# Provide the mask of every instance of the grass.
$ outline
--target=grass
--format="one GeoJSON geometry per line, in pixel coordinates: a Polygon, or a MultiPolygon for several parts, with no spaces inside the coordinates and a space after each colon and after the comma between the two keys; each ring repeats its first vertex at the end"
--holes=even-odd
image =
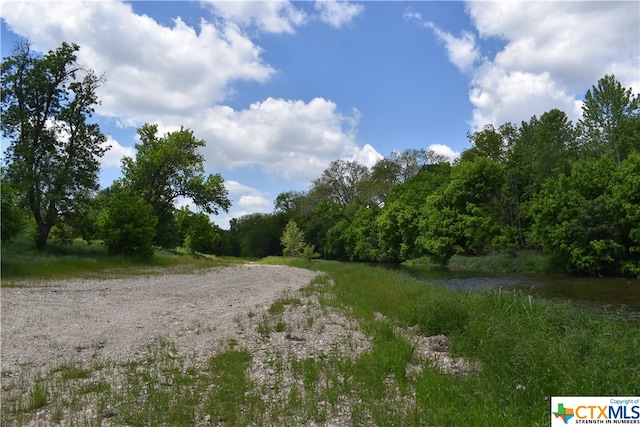
{"type": "Polygon", "coordinates": [[[133,426],[156,425],[275,425],[326,424],[338,419],[355,426],[443,426],[454,425],[477,426],[541,426],[550,424],[550,396],[594,395],[633,396],[640,390],[640,325],[625,318],[607,319],[561,303],[541,300],[520,292],[499,290],[467,293],[428,285],[403,273],[366,265],[270,258],[263,263],[283,263],[325,272],[298,294],[288,294],[272,304],[257,320],[255,312],[250,316],[267,341],[269,335],[286,329],[286,308],[300,306],[304,295],[316,295],[324,307],[338,310],[358,322],[370,339],[371,347],[360,355],[347,355],[336,351],[321,356],[301,358],[270,349],[265,360],[271,375],[268,382],[255,382],[248,374],[256,356],[232,342],[201,365],[178,353],[172,343],[162,338],[150,345],[144,360],[67,362],[43,376],[28,378],[2,393],[2,420],[8,425],[43,424],[42,410],[66,425],[126,425],[133,426]],[[472,361],[479,367],[466,375],[445,374],[432,363],[417,358],[413,343],[398,331],[413,327],[422,335],[447,334],[452,355],[472,361]],[[408,366],[421,364],[416,374],[409,374],[408,366]]]}
{"type": "MultiPolygon", "coordinates": [[[[423,335],[447,334],[453,354],[478,362],[483,369],[465,378],[443,374],[429,368],[413,380],[409,388],[413,389],[417,400],[413,414],[405,414],[406,425],[549,425],[549,396],[595,395],[636,395],[640,387],[640,325],[627,319],[605,319],[562,303],[541,300],[520,292],[500,290],[468,293],[431,286],[415,280],[402,273],[364,265],[344,264],[317,261],[310,265],[328,274],[335,284],[331,289],[339,303],[351,308],[353,313],[362,318],[362,324],[381,346],[375,346],[371,355],[362,356],[370,374],[366,389],[379,390],[385,373],[392,373],[403,391],[402,367],[407,363],[407,353],[400,340],[376,326],[375,313],[381,313],[398,325],[418,326],[423,335]]],[[[305,261],[297,261],[295,265],[310,266],[305,261]]]]}
{"type": "Polygon", "coordinates": [[[10,242],[2,244],[1,263],[2,286],[24,286],[24,281],[62,280],[72,278],[122,277],[137,274],[152,274],[159,269],[171,268],[177,272],[189,273],[199,269],[242,263],[241,259],[200,254],[194,255],[182,250],[170,251],[159,249],[151,261],[146,261],[109,255],[103,245],[99,242],[88,243],[79,239],[67,244],[50,241],[43,251],[36,250],[31,240],[25,235],[10,242]]]}

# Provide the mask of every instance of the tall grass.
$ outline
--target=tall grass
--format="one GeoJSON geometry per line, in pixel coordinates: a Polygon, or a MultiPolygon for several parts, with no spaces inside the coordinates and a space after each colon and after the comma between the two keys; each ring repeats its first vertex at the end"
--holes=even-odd
{"type": "Polygon", "coordinates": [[[1,273],[4,286],[15,285],[14,280],[32,279],[37,280],[52,279],[50,280],[84,277],[124,276],[134,274],[146,274],[158,268],[175,267],[188,271],[220,265],[236,264],[242,262],[240,259],[219,257],[207,255],[194,255],[186,251],[168,251],[159,249],[151,260],[145,261],[138,259],[111,255],[107,253],[106,248],[99,242],[88,243],[81,240],[75,240],[69,243],[58,243],[51,240],[44,250],[36,250],[32,241],[28,237],[24,236],[2,245],[1,258],[1,273]]]}
{"type": "MultiPolygon", "coordinates": [[[[412,384],[418,404],[417,419],[406,421],[412,425],[547,425],[549,421],[549,400],[551,396],[593,395],[637,395],[640,387],[640,325],[624,317],[614,320],[600,317],[563,303],[544,300],[516,291],[463,292],[434,286],[415,280],[404,273],[363,265],[322,262],[306,263],[298,260],[298,265],[310,265],[328,274],[336,285],[331,288],[339,302],[353,308],[353,312],[365,319],[365,325],[371,323],[375,313],[380,313],[402,326],[417,326],[424,335],[446,334],[449,338],[450,348],[454,354],[479,363],[480,369],[469,376],[461,377],[443,374],[435,369],[428,369],[416,378],[412,384]]],[[[407,363],[406,354],[398,351],[390,365],[407,363]]]]}

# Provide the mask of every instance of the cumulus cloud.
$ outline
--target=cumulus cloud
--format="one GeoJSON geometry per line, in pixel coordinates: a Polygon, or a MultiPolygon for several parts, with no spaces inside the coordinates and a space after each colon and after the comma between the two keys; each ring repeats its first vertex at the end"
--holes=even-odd
{"type": "Polygon", "coordinates": [[[126,157],[135,158],[135,151],[133,147],[129,147],[123,146],[116,140],[109,136],[108,135],[106,142],[101,145],[104,147],[110,147],[101,159],[101,163],[103,167],[120,167],[122,158],[126,156],[126,157]]]}
{"type": "Polygon", "coordinates": [[[225,0],[221,1],[206,1],[205,4],[209,4],[215,14],[223,17],[227,20],[234,22],[243,26],[248,26],[252,25],[263,31],[273,33],[295,33],[295,27],[303,25],[307,20],[307,14],[287,1],[232,1],[225,0]]]}
{"type": "Polygon", "coordinates": [[[245,215],[256,213],[267,213],[273,211],[273,202],[268,198],[266,193],[258,189],[245,185],[233,180],[228,180],[224,184],[232,201],[232,205],[230,211],[226,214],[221,214],[211,218],[217,225],[224,229],[228,229],[230,225],[230,220],[234,218],[239,218],[245,215]]]}
{"type": "Polygon", "coordinates": [[[480,40],[471,32],[463,32],[457,37],[440,28],[434,23],[424,20],[421,14],[408,9],[403,17],[431,29],[437,38],[445,43],[449,59],[458,69],[471,75],[469,97],[474,109],[471,124],[475,130],[489,123],[498,125],[508,121],[519,122],[554,108],[562,109],[574,121],[580,118],[582,98],[587,89],[606,74],[614,74],[627,87],[639,88],[640,37],[638,31],[640,24],[640,5],[636,2],[486,2],[468,1],[465,7],[480,40]],[[483,56],[481,46],[490,39],[502,45],[493,57],[483,56]]]}
{"type": "MultiPolygon", "coordinates": [[[[3,5],[3,16],[12,31],[29,37],[39,51],[57,48],[62,40],[72,40],[80,45],[79,62],[89,64],[97,73],[106,73],[107,83],[97,91],[103,105],[98,106],[97,113],[111,118],[123,127],[137,127],[146,122],[158,123],[160,133],[176,130],[181,125],[192,129],[197,137],[209,142],[204,152],[208,167],[259,165],[265,171],[304,184],[319,175],[332,160],[354,156],[366,162],[377,157],[373,147],[359,148],[354,139],[360,113],[354,110],[349,116],[340,113],[332,101],[317,97],[309,102],[270,98],[253,104],[247,109],[237,111],[223,104],[235,80],[266,81],[275,71],[261,60],[261,51],[236,24],[255,24],[266,31],[289,32],[307,18],[305,14],[287,2],[211,2],[214,12],[227,19],[211,21],[201,20],[198,28],[192,28],[177,16],[171,26],[163,26],[150,17],[134,13],[130,5],[115,1],[80,1],[76,2],[10,2],[3,5]]],[[[361,11],[357,5],[340,2],[318,6],[337,23],[343,23],[361,11]]],[[[130,150],[111,140],[112,149],[103,160],[104,166],[114,166],[130,150]]]]}
{"type": "MultiPolygon", "coordinates": [[[[194,122],[193,126],[208,144],[205,150],[205,156],[212,167],[223,165],[233,167],[252,165],[260,165],[266,171],[299,183],[307,183],[318,176],[332,160],[353,155],[358,150],[355,138],[355,128],[358,124],[359,114],[356,110],[350,116],[344,115],[338,111],[334,102],[321,98],[315,98],[307,103],[303,101],[269,98],[253,104],[247,109],[237,111],[227,106],[217,106],[206,111],[206,115],[194,122]]],[[[370,153],[375,149],[365,149],[370,153]]]]}
{"type": "Polygon", "coordinates": [[[336,28],[339,28],[353,20],[353,19],[364,11],[364,6],[349,1],[341,0],[321,0],[315,2],[315,8],[319,13],[320,20],[336,28]]]}
{"type": "Polygon", "coordinates": [[[474,64],[480,57],[480,51],[476,45],[475,36],[467,31],[463,31],[460,37],[456,37],[449,33],[440,29],[432,23],[427,24],[432,29],[439,39],[445,43],[449,59],[457,68],[463,72],[467,72],[471,70],[474,64]]]}
{"type": "Polygon", "coordinates": [[[254,195],[243,195],[238,199],[237,206],[242,215],[248,212],[269,212],[273,210],[273,202],[262,196],[254,195]]]}
{"type": "Polygon", "coordinates": [[[640,4],[633,2],[499,2],[494,3],[468,2],[467,11],[482,38],[497,37],[505,42],[504,48],[476,70],[471,85],[470,100],[474,106],[473,126],[478,128],[487,123],[500,124],[506,121],[518,121],[554,108],[563,109],[574,121],[580,117],[580,100],[587,89],[605,75],[613,73],[627,86],[637,87],[640,50],[638,28],[640,24],[640,4]]]}
{"type": "Polygon", "coordinates": [[[452,148],[446,145],[442,144],[431,144],[426,150],[431,151],[439,155],[445,156],[451,162],[455,161],[459,157],[461,153],[453,150],[452,148]]]}
{"type": "Polygon", "coordinates": [[[479,48],[476,44],[476,40],[474,35],[467,31],[462,31],[460,37],[457,37],[448,32],[441,29],[434,23],[423,19],[421,14],[410,9],[406,11],[403,15],[405,19],[415,21],[420,25],[425,27],[431,29],[438,39],[445,43],[449,59],[460,71],[465,72],[471,71],[475,62],[479,60],[481,56],[479,48]]]}
{"type": "Polygon", "coordinates": [[[130,5],[113,1],[85,2],[3,2],[3,17],[13,31],[29,37],[38,50],[44,51],[57,48],[62,40],[72,40],[80,45],[79,62],[89,64],[98,74],[106,73],[107,83],[97,90],[103,104],[96,109],[99,114],[117,118],[123,126],[135,126],[147,121],[156,121],[158,117],[174,117],[198,111],[202,106],[223,101],[229,92],[231,83],[238,80],[264,81],[272,75],[273,69],[261,60],[261,50],[233,24],[226,22],[209,22],[202,20],[197,32],[177,17],[172,27],[162,26],[150,17],[133,13],[130,5]]]}
{"type": "Polygon", "coordinates": [[[365,144],[362,148],[358,147],[354,147],[353,152],[348,160],[355,161],[365,166],[370,167],[374,166],[377,162],[383,158],[383,157],[374,147],[369,144],[365,144]]]}

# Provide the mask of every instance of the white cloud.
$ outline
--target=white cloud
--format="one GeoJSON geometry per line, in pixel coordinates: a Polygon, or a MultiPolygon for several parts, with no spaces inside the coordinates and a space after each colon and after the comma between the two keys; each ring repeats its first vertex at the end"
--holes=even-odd
{"type": "Polygon", "coordinates": [[[470,123],[475,130],[488,123],[499,125],[508,121],[519,122],[554,108],[562,109],[575,122],[581,115],[581,99],[588,88],[606,74],[614,74],[627,87],[632,87],[637,91],[640,84],[638,65],[640,61],[640,4],[636,2],[490,2],[468,1],[465,7],[482,42],[495,37],[504,45],[492,58],[484,57],[474,34],[465,30],[457,38],[431,22],[425,21],[421,14],[410,9],[404,13],[404,17],[432,30],[438,39],[445,43],[449,59],[460,70],[471,75],[469,98],[473,106],[473,118],[470,123]]]}
{"type": "Polygon", "coordinates": [[[472,124],[477,130],[487,124],[499,125],[506,122],[511,122],[517,124],[524,120],[528,120],[534,114],[539,115],[554,108],[565,111],[570,118],[577,118],[580,113],[575,98],[546,72],[538,74],[518,71],[513,71],[491,64],[487,64],[479,69],[472,81],[469,99],[474,106],[472,124]]]}
{"type": "Polygon", "coordinates": [[[232,1],[224,0],[222,1],[207,1],[203,4],[209,4],[216,14],[223,17],[227,20],[231,21],[243,26],[254,25],[262,31],[274,33],[295,33],[294,27],[303,25],[307,21],[307,16],[305,12],[293,6],[293,4],[287,1],[232,1]]]}
{"type": "MultiPolygon", "coordinates": [[[[305,184],[318,176],[332,160],[351,156],[359,150],[355,140],[355,130],[360,114],[355,110],[351,116],[345,116],[338,111],[335,103],[321,98],[315,98],[307,103],[300,100],[268,99],[252,104],[248,109],[237,111],[227,106],[219,106],[208,109],[203,116],[196,119],[188,126],[196,131],[197,135],[208,142],[205,152],[209,167],[224,166],[233,167],[253,165],[260,165],[265,171],[299,183],[305,184]]],[[[363,148],[369,157],[373,155],[373,148],[363,148]]]]}
{"type": "Polygon", "coordinates": [[[428,151],[432,151],[437,154],[447,157],[449,160],[449,162],[453,162],[459,157],[461,153],[453,150],[452,148],[446,145],[442,144],[431,144],[427,149],[428,151]]]}
{"type": "Polygon", "coordinates": [[[273,202],[262,196],[252,195],[243,195],[238,199],[237,206],[240,209],[245,212],[269,212],[273,210],[273,202]]]}
{"type": "Polygon", "coordinates": [[[474,107],[472,126],[477,129],[488,123],[498,125],[508,121],[519,122],[554,108],[563,109],[574,122],[580,117],[580,101],[587,89],[605,75],[613,73],[625,86],[639,88],[638,64],[640,60],[640,40],[638,30],[640,23],[640,4],[635,2],[478,2],[467,2],[467,10],[481,38],[499,37],[505,45],[493,58],[486,58],[483,64],[474,69],[470,92],[470,100],[474,107]]]}
{"type": "Polygon", "coordinates": [[[339,28],[353,20],[353,19],[364,11],[364,6],[349,1],[341,0],[321,0],[315,2],[315,8],[319,13],[320,20],[336,28],[339,28]]]}
{"type": "Polygon", "coordinates": [[[461,72],[469,72],[472,68],[475,62],[481,58],[480,51],[476,43],[475,36],[471,33],[467,31],[462,31],[461,36],[457,37],[448,32],[441,29],[434,23],[423,19],[421,14],[411,9],[407,9],[403,15],[404,19],[415,21],[420,25],[425,27],[431,29],[438,39],[444,42],[446,47],[449,59],[461,72]]]}
{"type": "Polygon", "coordinates": [[[120,145],[118,141],[108,136],[106,141],[102,146],[110,146],[110,148],[104,155],[101,159],[101,165],[104,167],[120,167],[122,158],[125,156],[132,158],[135,158],[135,151],[133,147],[128,147],[120,145]]]}
{"type": "Polygon", "coordinates": [[[358,147],[354,147],[351,157],[347,160],[356,161],[361,164],[370,168],[383,158],[381,154],[377,152],[377,150],[369,144],[365,144],[362,148],[358,147]]]}
{"type": "Polygon", "coordinates": [[[208,105],[223,101],[228,94],[234,81],[241,80],[266,81],[274,71],[260,59],[261,50],[233,24],[227,23],[200,21],[199,32],[184,23],[180,18],[176,18],[172,27],[162,26],[148,16],[134,14],[130,5],[113,1],[85,2],[7,2],[2,4],[2,14],[12,31],[30,38],[38,50],[44,51],[57,48],[62,40],[72,40],[81,46],[78,56],[81,63],[86,63],[99,74],[106,73],[107,83],[97,90],[103,104],[96,109],[99,114],[115,117],[125,126],[136,126],[147,121],[155,122],[160,118],[169,119],[191,114],[208,105]]]}
{"type": "Polygon", "coordinates": [[[262,193],[261,191],[252,187],[245,185],[233,180],[229,180],[224,183],[225,187],[228,191],[230,195],[242,195],[246,194],[257,195],[261,195],[262,193]]]}
{"type": "Polygon", "coordinates": [[[554,78],[567,85],[578,85],[593,84],[614,66],[625,64],[634,66],[618,76],[621,80],[638,79],[638,52],[640,41],[638,30],[640,22],[640,4],[634,2],[468,2],[467,9],[481,37],[500,37],[507,43],[504,49],[497,54],[494,60],[495,64],[509,69],[536,73],[549,72],[554,78]]]}
{"type": "Polygon", "coordinates": [[[474,64],[480,57],[480,51],[476,45],[475,36],[468,32],[464,31],[461,33],[461,37],[457,38],[449,33],[440,29],[431,23],[430,26],[439,39],[445,42],[450,61],[459,69],[463,72],[467,72],[471,70],[474,64]]]}

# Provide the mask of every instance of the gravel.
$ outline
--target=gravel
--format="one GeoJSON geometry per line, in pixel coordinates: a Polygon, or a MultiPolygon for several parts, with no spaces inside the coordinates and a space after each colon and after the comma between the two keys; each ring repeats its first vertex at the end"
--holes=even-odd
{"type": "Polygon", "coordinates": [[[178,350],[206,360],[211,354],[211,349],[237,333],[238,325],[248,312],[264,310],[284,292],[296,290],[308,284],[318,273],[307,270],[284,266],[248,265],[217,268],[196,274],[179,274],[149,275],[114,279],[58,281],[32,287],[3,287],[1,291],[1,369],[3,378],[12,377],[20,372],[37,370],[46,371],[68,360],[79,360],[97,357],[114,360],[129,360],[144,351],[148,343],[159,337],[164,337],[174,342],[178,350]]]}
{"type": "MultiPolygon", "coordinates": [[[[71,280],[1,288],[1,370],[3,391],[18,392],[21,383],[69,362],[79,361],[95,363],[101,360],[123,362],[144,358],[152,343],[162,337],[175,345],[175,350],[195,364],[203,363],[232,343],[251,352],[252,360],[248,375],[266,394],[260,398],[271,408],[285,407],[291,388],[304,389],[291,374],[292,361],[326,360],[330,355],[355,359],[371,348],[371,343],[354,317],[320,301],[333,296],[328,293],[301,290],[317,276],[317,272],[285,266],[245,264],[240,266],[215,268],[195,274],[152,274],[123,278],[92,280],[71,280]],[[268,309],[279,299],[287,302],[278,309],[268,309]],[[284,369],[273,369],[280,362],[284,369]]],[[[480,368],[465,360],[449,356],[447,336],[423,337],[416,328],[397,328],[396,333],[410,341],[414,355],[407,365],[407,376],[411,378],[420,373],[427,360],[449,373],[465,375],[480,368]]],[[[352,403],[347,396],[340,396],[324,425],[338,427],[349,426],[352,403]]],[[[52,414],[43,409],[27,425],[49,425],[52,414]]],[[[399,411],[416,405],[411,396],[401,396],[399,390],[395,399],[399,411]]],[[[377,321],[387,321],[384,316],[376,313],[377,321]]],[[[278,425],[278,417],[274,415],[273,422],[278,425]]],[[[398,388],[390,381],[390,389],[398,388]]],[[[316,402],[321,407],[328,402],[316,402]]]]}

